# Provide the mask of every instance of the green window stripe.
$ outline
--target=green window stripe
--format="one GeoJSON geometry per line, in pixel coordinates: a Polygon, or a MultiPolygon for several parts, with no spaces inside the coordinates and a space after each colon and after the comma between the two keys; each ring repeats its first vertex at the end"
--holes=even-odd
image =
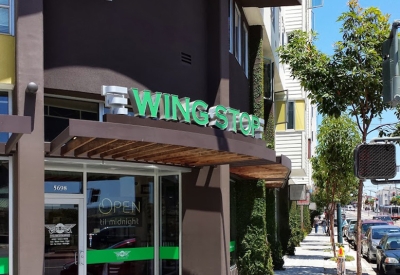
{"type": "MultiPolygon", "coordinates": [[[[142,248],[138,248],[116,249],[94,250],[87,250],[87,264],[95,264],[115,262],[129,261],[133,261],[150,260],[154,259],[154,247],[146,247],[142,248]]],[[[160,259],[167,260],[179,260],[179,247],[160,247],[160,259]]]]}
{"type": "Polygon", "coordinates": [[[236,242],[235,241],[231,241],[230,244],[230,252],[231,252],[235,251],[236,247],[236,242]]]}
{"type": "Polygon", "coordinates": [[[179,258],[179,247],[160,247],[160,259],[167,260],[178,260],[179,258]]]}
{"type": "Polygon", "coordinates": [[[9,258],[7,257],[3,257],[5,258],[0,258],[0,274],[8,274],[9,272],[9,258]]]}
{"type": "Polygon", "coordinates": [[[87,264],[91,264],[106,263],[115,262],[134,261],[149,260],[154,259],[154,247],[145,247],[143,248],[138,248],[116,249],[94,250],[87,250],[87,264]]]}

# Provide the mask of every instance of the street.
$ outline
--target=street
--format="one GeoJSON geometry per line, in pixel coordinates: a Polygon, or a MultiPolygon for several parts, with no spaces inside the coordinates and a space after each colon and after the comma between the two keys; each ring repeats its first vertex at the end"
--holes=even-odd
{"type": "MultiPolygon", "coordinates": [[[[361,219],[371,219],[376,215],[380,215],[370,210],[362,210],[361,215],[361,219]]],[[[351,219],[356,219],[357,217],[357,211],[345,211],[344,213],[346,214],[346,218],[351,219]]],[[[375,261],[370,263],[366,262],[368,261],[363,261],[363,263],[367,264],[377,273],[375,274],[379,274],[378,269],[377,271],[377,266],[375,261]]],[[[393,224],[400,227],[400,220],[396,221],[393,224]]],[[[355,248],[351,245],[349,245],[351,249],[355,250],[353,249],[355,248]]],[[[345,239],[343,240],[346,242],[347,242],[345,239]]]]}

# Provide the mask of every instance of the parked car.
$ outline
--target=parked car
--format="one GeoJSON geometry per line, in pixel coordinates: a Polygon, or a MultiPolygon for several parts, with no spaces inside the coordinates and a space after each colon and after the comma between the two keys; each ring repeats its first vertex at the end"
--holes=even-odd
{"type": "Polygon", "coordinates": [[[347,205],[345,209],[345,210],[350,211],[355,211],[355,208],[351,205],[347,205]]]}
{"type": "Polygon", "coordinates": [[[362,255],[366,257],[368,261],[371,261],[376,260],[376,247],[379,243],[381,239],[385,234],[390,233],[400,233],[400,227],[391,225],[382,225],[378,226],[370,226],[366,232],[366,238],[362,240],[361,252],[361,256],[362,255]]]}
{"type": "Polygon", "coordinates": [[[373,216],[373,219],[377,219],[382,220],[388,223],[389,224],[394,225],[394,221],[392,220],[391,216],[387,215],[380,215],[376,216],[373,216]]]}
{"type": "MultiPolygon", "coordinates": [[[[368,229],[370,226],[385,225],[389,225],[389,224],[381,220],[377,220],[367,219],[365,220],[361,220],[361,231],[362,229],[361,236],[361,241],[366,238],[365,234],[368,229]]],[[[354,232],[354,241],[353,239],[354,248],[357,249],[357,244],[358,246],[357,239],[357,227],[355,227],[354,232]]]]}
{"type": "Polygon", "coordinates": [[[351,224],[348,229],[346,235],[347,233],[347,241],[352,244],[354,245],[355,236],[354,232],[355,228],[357,225],[357,223],[353,223],[355,224],[351,224]]]}
{"type": "Polygon", "coordinates": [[[348,219],[347,223],[348,221],[348,224],[344,226],[343,227],[343,236],[347,238],[348,240],[348,234],[350,226],[356,224],[357,222],[357,220],[355,219],[348,219]]]}
{"type": "Polygon", "coordinates": [[[376,260],[377,262],[377,269],[380,274],[398,274],[398,270],[400,270],[400,265],[399,261],[400,255],[400,233],[388,233],[382,238],[377,248],[376,260]]]}

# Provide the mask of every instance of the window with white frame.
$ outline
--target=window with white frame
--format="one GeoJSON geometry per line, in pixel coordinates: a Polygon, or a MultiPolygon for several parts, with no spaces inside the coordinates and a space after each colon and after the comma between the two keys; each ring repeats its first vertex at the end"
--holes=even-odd
{"type": "Polygon", "coordinates": [[[293,101],[289,101],[287,105],[287,129],[294,129],[295,125],[295,105],[293,101]]]}
{"type": "Polygon", "coordinates": [[[242,35],[243,37],[242,42],[242,46],[241,53],[242,57],[241,64],[245,72],[246,76],[248,76],[248,31],[245,23],[243,21],[242,26],[242,35]]]}
{"type": "Polygon", "coordinates": [[[229,28],[228,26],[229,38],[229,52],[232,53],[233,53],[233,36],[234,38],[233,31],[233,0],[229,0],[228,10],[229,8],[228,17],[228,22],[229,28]]]}
{"type": "MultiPolygon", "coordinates": [[[[10,95],[9,92],[4,91],[0,91],[0,113],[1,115],[5,115],[10,114],[10,106],[11,106],[9,98],[10,95]]],[[[0,142],[7,142],[9,138],[9,133],[1,132],[0,133],[0,142]]]]}
{"type": "Polygon", "coordinates": [[[234,25],[234,54],[236,58],[240,63],[241,60],[241,15],[239,10],[236,4],[235,5],[234,25]]]}
{"type": "Polygon", "coordinates": [[[271,13],[271,23],[273,31],[275,32],[275,19],[276,21],[275,14],[275,7],[271,7],[270,9],[271,13]]]}
{"type": "Polygon", "coordinates": [[[13,0],[0,0],[0,34],[13,34],[12,31],[12,26],[13,26],[12,22],[13,14],[12,10],[13,0]]]}
{"type": "Polygon", "coordinates": [[[248,29],[246,24],[242,16],[239,8],[236,3],[232,0],[229,3],[229,19],[228,17],[229,23],[229,49],[230,53],[234,54],[238,62],[242,67],[245,72],[246,76],[248,76],[248,29]]]}

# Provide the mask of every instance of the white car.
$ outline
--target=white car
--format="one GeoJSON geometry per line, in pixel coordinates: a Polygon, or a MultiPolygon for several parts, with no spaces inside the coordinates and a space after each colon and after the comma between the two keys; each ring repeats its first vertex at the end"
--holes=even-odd
{"type": "Polygon", "coordinates": [[[348,207],[347,205],[345,209],[348,211],[355,211],[355,209],[352,205],[348,205],[348,207]]]}

